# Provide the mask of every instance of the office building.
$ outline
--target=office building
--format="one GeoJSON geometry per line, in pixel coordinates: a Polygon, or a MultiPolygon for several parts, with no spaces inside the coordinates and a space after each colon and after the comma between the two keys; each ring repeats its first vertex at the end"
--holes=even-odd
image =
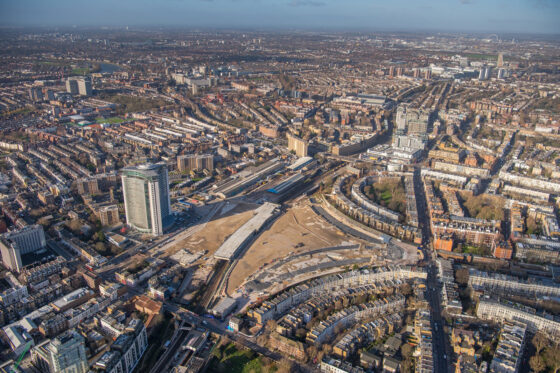
{"type": "Polygon", "coordinates": [[[177,166],[180,171],[194,171],[205,170],[212,171],[214,167],[214,160],[212,154],[190,154],[188,155],[182,155],[177,157],[177,166]]]}
{"type": "Polygon", "coordinates": [[[84,343],[84,339],[81,335],[74,331],[68,331],[53,339],[35,347],[31,350],[32,359],[42,372],[57,373],[84,373],[88,372],[89,367],[86,355],[84,343]]]}
{"type": "Polygon", "coordinates": [[[38,102],[43,101],[44,98],[42,90],[40,87],[33,87],[29,89],[30,99],[34,102],[38,102]]]}
{"type": "Polygon", "coordinates": [[[498,77],[498,79],[502,79],[506,77],[506,73],[505,69],[501,68],[498,71],[497,79],[498,77]]]}
{"type": "Polygon", "coordinates": [[[406,105],[400,105],[397,110],[396,119],[397,134],[412,134],[423,135],[427,133],[429,128],[430,112],[425,110],[411,108],[406,105]]]}
{"type": "Polygon", "coordinates": [[[46,241],[43,229],[41,225],[31,225],[23,228],[19,230],[6,233],[0,236],[0,251],[2,255],[2,260],[5,266],[13,271],[20,272],[23,268],[21,257],[21,255],[31,253],[45,247],[46,245],[46,241]]]}
{"type": "Polygon", "coordinates": [[[171,210],[169,192],[168,171],[165,164],[160,163],[158,164],[148,164],[124,168],[122,174],[122,182],[127,224],[132,227],[142,232],[149,233],[157,236],[162,234],[164,227],[171,221],[171,210]]]}
{"type": "Polygon", "coordinates": [[[492,70],[491,67],[487,67],[484,67],[480,69],[478,80],[486,80],[490,79],[491,74],[492,70]]]}
{"type": "Polygon", "coordinates": [[[402,134],[406,133],[406,117],[407,107],[405,106],[399,106],[396,113],[396,128],[398,132],[402,134]]]}
{"type": "Polygon", "coordinates": [[[425,137],[415,136],[399,135],[395,135],[393,138],[392,145],[394,148],[401,149],[424,150],[427,140],[425,137]]]}
{"type": "Polygon", "coordinates": [[[83,78],[78,80],[78,91],[80,95],[85,96],[91,96],[92,92],[92,86],[90,78],[83,78]]]}
{"type": "Polygon", "coordinates": [[[126,327],[124,333],[119,336],[112,345],[110,350],[104,353],[95,364],[96,371],[110,373],[129,373],[133,371],[147,348],[148,344],[146,330],[142,321],[137,319],[132,319],[126,327]]]}
{"type": "Polygon", "coordinates": [[[308,154],[308,146],[306,141],[300,138],[287,134],[288,140],[288,149],[291,151],[295,152],[295,154],[299,157],[306,157],[308,154]]]}
{"type": "Polygon", "coordinates": [[[78,87],[78,83],[76,79],[67,79],[66,82],[66,91],[71,94],[74,95],[78,95],[79,91],[78,87]]]}
{"type": "Polygon", "coordinates": [[[5,239],[13,242],[18,245],[22,254],[30,253],[46,246],[46,241],[43,228],[41,225],[36,224],[36,225],[27,226],[19,230],[6,233],[1,237],[5,239]]]}
{"type": "Polygon", "coordinates": [[[28,297],[28,291],[27,286],[21,284],[19,280],[11,273],[7,272],[4,278],[0,278],[0,305],[3,305],[5,307],[19,302],[28,297]]]}
{"type": "Polygon", "coordinates": [[[504,66],[504,61],[503,54],[501,51],[498,55],[497,62],[497,67],[500,68],[504,66]]]}
{"type": "Polygon", "coordinates": [[[102,207],[98,210],[98,215],[101,222],[102,226],[112,226],[120,223],[119,216],[118,205],[110,205],[102,207]]]}
{"type": "Polygon", "coordinates": [[[90,96],[92,93],[92,88],[91,79],[88,77],[84,77],[80,78],[71,78],[67,79],[66,84],[66,88],[67,92],[73,95],[90,96]]]}

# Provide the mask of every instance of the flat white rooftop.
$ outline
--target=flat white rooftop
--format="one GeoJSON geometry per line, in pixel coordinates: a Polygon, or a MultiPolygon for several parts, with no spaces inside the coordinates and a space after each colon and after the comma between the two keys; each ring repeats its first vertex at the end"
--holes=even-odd
{"type": "Polygon", "coordinates": [[[264,204],[255,210],[255,215],[228,238],[218,249],[213,256],[219,259],[230,260],[234,258],[237,253],[251,236],[252,235],[260,230],[265,223],[273,216],[275,211],[280,206],[266,201],[264,204]]]}

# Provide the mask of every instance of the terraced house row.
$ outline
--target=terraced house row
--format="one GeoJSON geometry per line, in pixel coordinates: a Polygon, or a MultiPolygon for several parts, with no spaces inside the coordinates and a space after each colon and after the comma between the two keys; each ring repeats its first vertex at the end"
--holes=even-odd
{"type": "Polygon", "coordinates": [[[348,287],[322,293],[315,296],[303,303],[290,310],[279,322],[277,328],[277,332],[283,335],[290,336],[299,328],[303,327],[321,312],[334,309],[338,310],[349,307],[350,305],[365,302],[376,294],[393,292],[395,288],[402,284],[401,280],[393,281],[389,280],[356,287],[348,287]]]}
{"type": "Polygon", "coordinates": [[[491,299],[481,299],[477,307],[477,317],[499,323],[516,321],[521,322],[527,325],[527,329],[532,333],[540,331],[546,334],[551,338],[555,340],[560,340],[560,321],[558,318],[543,314],[537,314],[534,309],[509,302],[502,302],[491,299]]]}
{"type": "Polygon", "coordinates": [[[319,345],[338,331],[356,323],[363,319],[379,315],[383,315],[403,310],[405,303],[405,297],[399,294],[364,304],[356,305],[338,312],[330,316],[321,322],[308,332],[306,339],[306,343],[310,345],[312,344],[319,345]]]}
{"type": "Polygon", "coordinates": [[[537,281],[533,279],[523,280],[518,277],[495,273],[489,273],[478,270],[474,268],[469,268],[469,284],[474,290],[492,293],[529,295],[537,297],[547,296],[560,297],[560,287],[557,283],[551,282],[537,281]]]}
{"type": "Polygon", "coordinates": [[[327,291],[335,291],[336,289],[354,287],[385,281],[426,280],[428,273],[421,268],[404,266],[389,266],[387,267],[379,267],[371,269],[365,269],[336,274],[314,279],[291,288],[277,295],[272,299],[264,301],[262,305],[247,312],[247,316],[252,319],[258,324],[263,325],[269,320],[278,318],[292,308],[309,299],[317,294],[327,291]]]}
{"type": "MultiPolygon", "coordinates": [[[[344,195],[342,191],[342,186],[348,181],[347,178],[341,177],[335,183],[333,187],[333,191],[330,197],[335,206],[341,210],[347,215],[361,223],[367,226],[382,232],[410,242],[418,243],[422,243],[422,232],[417,228],[411,226],[399,223],[397,213],[397,221],[391,219],[384,215],[380,215],[379,211],[384,211],[387,209],[381,210],[374,206],[374,211],[360,206],[360,205],[344,195]]],[[[361,199],[363,202],[372,203],[371,201],[365,201],[361,199]]]]}
{"type": "Polygon", "coordinates": [[[372,343],[386,335],[391,334],[402,322],[402,317],[399,313],[394,313],[363,324],[344,335],[333,348],[333,354],[341,358],[346,358],[352,355],[360,348],[372,343]]]}

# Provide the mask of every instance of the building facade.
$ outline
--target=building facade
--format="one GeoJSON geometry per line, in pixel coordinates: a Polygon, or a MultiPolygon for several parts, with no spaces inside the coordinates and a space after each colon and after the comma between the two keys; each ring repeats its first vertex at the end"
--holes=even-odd
{"type": "Polygon", "coordinates": [[[505,304],[491,300],[481,300],[478,305],[477,310],[477,317],[496,322],[514,321],[523,323],[527,325],[527,330],[533,333],[540,331],[544,332],[552,338],[556,340],[560,340],[560,322],[551,318],[547,318],[534,313],[534,309],[527,307],[522,307],[515,304],[505,304]]]}
{"type": "Polygon", "coordinates": [[[288,140],[288,148],[290,151],[294,151],[297,156],[300,157],[304,157],[308,155],[308,146],[306,141],[300,138],[288,134],[287,136],[288,140]]]}
{"type": "Polygon", "coordinates": [[[105,206],[99,209],[98,213],[100,221],[103,226],[111,226],[120,223],[119,216],[118,206],[116,205],[108,205],[110,206],[105,206]]]}
{"type": "Polygon", "coordinates": [[[145,164],[145,165],[130,167],[123,169],[122,178],[123,193],[124,197],[126,218],[128,225],[142,232],[149,233],[156,236],[162,234],[164,226],[168,223],[171,218],[171,208],[169,194],[169,187],[167,167],[163,164],[145,164]]]}
{"type": "Polygon", "coordinates": [[[214,167],[214,160],[212,154],[191,154],[187,155],[182,155],[177,157],[177,166],[179,171],[204,170],[212,171],[214,167]]]}
{"type": "Polygon", "coordinates": [[[5,266],[12,270],[12,271],[21,272],[23,268],[21,257],[21,255],[34,252],[46,246],[46,241],[43,229],[41,225],[34,225],[30,226],[27,226],[19,230],[6,233],[0,236],[0,251],[2,255],[2,260],[5,266]]]}
{"type": "Polygon", "coordinates": [[[37,346],[32,349],[31,354],[33,359],[42,372],[57,373],[84,373],[88,372],[89,367],[86,355],[84,343],[84,339],[81,335],[74,331],[69,331],[48,342],[37,346]]]}
{"type": "Polygon", "coordinates": [[[81,78],[70,78],[66,80],[66,89],[69,94],[75,95],[90,96],[92,93],[92,88],[91,79],[87,77],[81,78]]]}

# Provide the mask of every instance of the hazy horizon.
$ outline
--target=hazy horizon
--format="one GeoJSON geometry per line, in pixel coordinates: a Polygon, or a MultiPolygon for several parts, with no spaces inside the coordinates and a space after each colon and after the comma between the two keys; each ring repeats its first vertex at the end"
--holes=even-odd
{"type": "Polygon", "coordinates": [[[93,2],[62,0],[45,1],[35,0],[24,0],[18,1],[0,0],[0,24],[5,27],[126,27],[163,27],[225,29],[306,30],[329,31],[365,31],[398,32],[423,31],[481,33],[507,33],[560,34],[560,1],[550,0],[395,0],[388,2],[365,0],[252,0],[122,0],[115,2],[104,0],[93,2]]]}

